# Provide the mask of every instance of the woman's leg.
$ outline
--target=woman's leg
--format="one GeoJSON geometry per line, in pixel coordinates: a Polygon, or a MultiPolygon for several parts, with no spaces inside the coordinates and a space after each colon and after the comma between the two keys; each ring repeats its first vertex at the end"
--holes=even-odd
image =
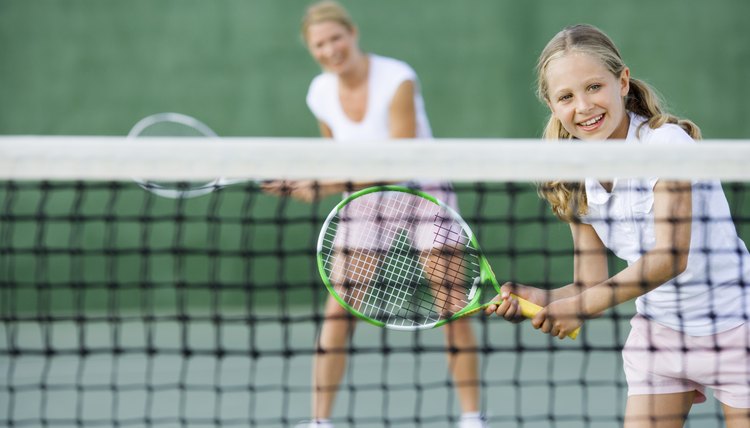
{"type": "MultiPolygon", "coordinates": [[[[313,378],[312,411],[314,420],[329,419],[331,414],[340,383],[346,370],[347,358],[347,345],[354,330],[355,318],[330,294],[326,302],[324,319],[319,336],[313,363],[313,378]]],[[[380,257],[377,253],[367,250],[350,249],[349,251],[336,251],[331,260],[330,280],[339,297],[358,310],[369,287],[380,257]]]]}
{"type": "MultiPolygon", "coordinates": [[[[451,372],[461,408],[463,414],[479,412],[480,407],[480,390],[479,386],[477,344],[469,319],[463,318],[447,324],[444,328],[446,341],[448,365],[451,372]]],[[[428,254],[422,256],[426,274],[436,299],[437,311],[447,317],[451,316],[466,305],[467,296],[466,275],[465,268],[461,263],[460,257],[448,248],[438,248],[428,254]]]]}
{"type": "Polygon", "coordinates": [[[325,316],[321,329],[313,361],[312,398],[312,410],[314,419],[329,419],[340,383],[345,371],[347,360],[346,347],[354,327],[354,320],[349,313],[330,295],[326,303],[325,316]]]}
{"type": "Polygon", "coordinates": [[[478,371],[477,343],[470,322],[466,317],[447,324],[444,328],[446,339],[448,365],[451,372],[461,408],[463,413],[480,412],[480,393],[478,371]]]}

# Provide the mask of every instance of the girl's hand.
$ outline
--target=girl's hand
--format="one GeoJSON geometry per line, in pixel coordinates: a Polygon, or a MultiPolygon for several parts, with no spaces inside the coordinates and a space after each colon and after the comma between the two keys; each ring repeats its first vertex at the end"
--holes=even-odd
{"type": "Polygon", "coordinates": [[[560,339],[564,338],[570,333],[582,325],[584,318],[582,313],[581,300],[579,296],[575,296],[558,300],[551,303],[545,307],[536,315],[532,318],[532,324],[535,329],[539,329],[543,332],[560,339]]]}
{"type": "Polygon", "coordinates": [[[501,288],[501,294],[497,296],[494,300],[498,301],[498,304],[491,304],[484,310],[487,315],[495,314],[504,318],[509,321],[516,323],[523,321],[525,319],[522,315],[518,300],[510,296],[514,294],[540,306],[545,306],[549,300],[549,292],[538,288],[510,282],[506,282],[501,288]]]}

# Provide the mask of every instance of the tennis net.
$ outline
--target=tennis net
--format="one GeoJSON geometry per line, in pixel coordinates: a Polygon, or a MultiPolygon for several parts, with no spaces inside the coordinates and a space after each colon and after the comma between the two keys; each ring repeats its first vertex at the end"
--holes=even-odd
{"type": "MultiPolygon", "coordinates": [[[[739,238],[750,240],[750,192],[747,166],[750,144],[710,140],[678,151],[672,146],[637,146],[621,144],[551,144],[533,140],[460,140],[377,142],[349,145],[316,139],[178,138],[141,139],[137,144],[119,137],[78,137],[0,136],[0,381],[0,427],[184,426],[288,427],[310,417],[312,362],[327,296],[316,265],[316,244],[320,227],[341,196],[331,196],[309,203],[263,193],[262,182],[280,179],[391,182],[438,180],[452,182],[460,213],[471,227],[500,282],[511,281],[552,289],[572,282],[574,253],[569,226],[555,218],[537,194],[537,182],[553,179],[576,181],[585,177],[656,177],[688,180],[721,179],[739,238]],[[165,197],[153,192],[155,183],[170,183],[178,190],[209,186],[211,191],[192,198],[165,197]]],[[[636,307],[629,301],[585,322],[577,340],[559,341],[532,329],[529,322],[514,324],[497,317],[474,316],[470,319],[478,342],[480,406],[493,426],[556,427],[621,427],[627,391],[621,354],[636,307]]],[[[462,410],[447,360],[442,330],[392,331],[361,323],[343,351],[350,357],[331,418],[337,426],[367,427],[404,426],[444,427],[457,425],[462,410]]],[[[711,401],[692,410],[687,426],[703,426],[723,420],[719,403],[711,401]]],[[[611,253],[607,257],[610,274],[626,266],[611,253]]]]}

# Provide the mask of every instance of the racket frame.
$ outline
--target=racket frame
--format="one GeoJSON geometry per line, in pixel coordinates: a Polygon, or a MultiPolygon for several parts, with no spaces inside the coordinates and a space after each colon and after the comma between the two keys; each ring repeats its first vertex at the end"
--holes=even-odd
{"type": "MultiPolygon", "coordinates": [[[[137,183],[142,188],[158,196],[172,199],[191,198],[202,196],[229,185],[247,181],[248,180],[235,179],[218,178],[206,183],[193,186],[189,186],[183,189],[165,186],[137,177],[132,177],[133,181],[137,183]]],[[[179,113],[171,112],[164,113],[157,113],[146,117],[140,120],[132,127],[127,136],[128,139],[136,140],[144,130],[151,126],[161,123],[176,123],[195,130],[211,140],[219,137],[212,129],[202,122],[190,116],[179,113]]]]}
{"type": "Polygon", "coordinates": [[[337,204],[328,215],[321,228],[317,243],[317,263],[319,273],[328,291],[335,299],[341,305],[351,313],[361,319],[373,325],[390,329],[410,331],[436,328],[480,310],[484,307],[480,302],[483,290],[489,282],[494,286],[495,290],[499,293],[500,287],[486,258],[483,254],[474,234],[463,218],[452,208],[428,193],[413,188],[396,185],[380,185],[363,189],[353,193],[337,204]],[[444,209],[450,213],[454,221],[458,222],[468,238],[467,246],[473,246],[477,251],[479,266],[479,279],[475,293],[463,308],[450,317],[441,319],[433,323],[416,326],[402,326],[392,325],[369,317],[349,304],[337,293],[326,272],[326,262],[323,256],[323,248],[329,226],[334,217],[347,205],[352,201],[368,194],[385,191],[391,191],[411,194],[425,199],[444,209]]]}
{"type": "MultiPolygon", "coordinates": [[[[493,300],[486,303],[481,303],[483,291],[490,284],[499,295],[501,293],[500,286],[492,269],[487,259],[484,255],[473,232],[464,219],[452,208],[428,193],[413,188],[396,185],[379,185],[360,190],[351,194],[336,205],[331,211],[324,222],[318,238],[316,253],[317,262],[319,273],[328,291],[340,305],[352,314],[373,325],[394,330],[412,331],[436,328],[463,317],[468,316],[480,311],[493,304],[500,304],[501,301],[493,300]],[[465,306],[450,317],[439,320],[433,323],[416,326],[402,326],[392,325],[369,317],[352,306],[339,296],[327,275],[325,268],[326,262],[323,257],[323,247],[330,222],[341,210],[345,206],[354,200],[365,195],[384,191],[393,191],[411,194],[425,199],[435,204],[449,212],[454,220],[458,222],[469,239],[466,246],[473,246],[477,253],[479,268],[479,276],[473,285],[475,289],[470,292],[469,300],[465,306]]],[[[517,299],[522,315],[530,319],[543,308],[511,293],[511,297],[517,299]]],[[[572,339],[576,339],[580,331],[580,327],[567,335],[572,339]]]]}

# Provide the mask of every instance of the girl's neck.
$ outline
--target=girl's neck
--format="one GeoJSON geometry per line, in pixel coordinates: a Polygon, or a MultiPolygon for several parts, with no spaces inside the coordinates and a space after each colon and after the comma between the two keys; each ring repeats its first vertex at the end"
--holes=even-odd
{"type": "Polygon", "coordinates": [[[353,88],[359,86],[367,80],[369,71],[369,56],[360,52],[357,56],[351,69],[339,75],[339,81],[341,85],[349,88],[353,88]]]}
{"type": "Polygon", "coordinates": [[[609,138],[612,139],[619,139],[623,140],[627,138],[630,122],[630,116],[628,110],[624,110],[624,116],[621,122],[609,138]]]}

